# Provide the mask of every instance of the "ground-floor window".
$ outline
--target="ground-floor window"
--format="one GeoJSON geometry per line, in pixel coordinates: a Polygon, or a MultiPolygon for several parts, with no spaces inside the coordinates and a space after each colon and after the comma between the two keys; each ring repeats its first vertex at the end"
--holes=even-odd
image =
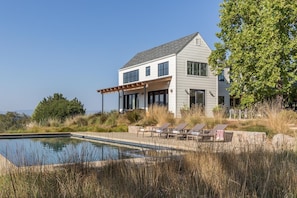
{"type": "Polygon", "coordinates": [[[225,104],[224,99],[225,99],[224,96],[218,96],[218,105],[224,105],[225,104]]]}
{"type": "Polygon", "coordinates": [[[240,105],[240,99],[238,98],[230,97],[230,107],[236,107],[240,105]]]}
{"type": "Polygon", "coordinates": [[[124,109],[137,109],[139,107],[138,100],[138,94],[127,94],[129,95],[124,95],[124,109]]]}
{"type": "Polygon", "coordinates": [[[148,104],[150,105],[155,104],[159,105],[168,106],[168,91],[167,89],[165,90],[161,90],[148,92],[148,104]]]}
{"type": "Polygon", "coordinates": [[[205,90],[202,90],[190,89],[190,106],[191,108],[196,106],[200,106],[204,107],[205,105],[205,90]]]}

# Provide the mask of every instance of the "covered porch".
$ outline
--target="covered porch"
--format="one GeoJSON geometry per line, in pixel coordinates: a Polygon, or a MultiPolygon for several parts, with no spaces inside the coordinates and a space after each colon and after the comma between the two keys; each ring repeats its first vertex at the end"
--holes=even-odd
{"type": "Polygon", "coordinates": [[[146,110],[149,105],[155,103],[165,104],[168,103],[168,91],[169,85],[171,81],[171,76],[166,77],[144,81],[126,84],[108,88],[100,89],[96,91],[101,94],[101,112],[104,113],[104,95],[110,93],[114,93],[118,92],[118,112],[123,112],[128,110],[137,109],[142,109],[146,110]],[[155,93],[156,90],[160,90],[160,95],[156,95],[159,93],[155,93]],[[159,98],[156,97],[159,96],[159,98]],[[167,95],[167,100],[166,98],[167,95]]]}

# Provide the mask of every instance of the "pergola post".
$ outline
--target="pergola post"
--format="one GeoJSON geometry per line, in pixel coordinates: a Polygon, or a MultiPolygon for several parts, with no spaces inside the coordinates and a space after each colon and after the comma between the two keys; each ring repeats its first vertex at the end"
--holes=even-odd
{"type": "Polygon", "coordinates": [[[121,96],[120,95],[120,91],[118,91],[118,111],[120,114],[120,100],[121,96]]]}
{"type": "Polygon", "coordinates": [[[146,83],[144,86],[144,109],[146,112],[146,83]]]}
{"type": "Polygon", "coordinates": [[[101,113],[103,114],[104,112],[104,95],[105,94],[101,93],[102,99],[102,109],[101,113]]]}
{"type": "Polygon", "coordinates": [[[124,89],[122,89],[122,101],[123,113],[125,109],[124,110],[125,105],[124,104],[125,100],[124,93],[124,89]]]}

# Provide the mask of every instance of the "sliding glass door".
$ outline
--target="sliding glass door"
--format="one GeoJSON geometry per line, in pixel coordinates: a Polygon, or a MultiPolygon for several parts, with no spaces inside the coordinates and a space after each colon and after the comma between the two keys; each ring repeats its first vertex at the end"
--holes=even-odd
{"type": "Polygon", "coordinates": [[[157,90],[159,91],[154,91],[148,92],[148,105],[157,104],[157,105],[168,106],[168,90],[157,90]]]}
{"type": "Polygon", "coordinates": [[[205,105],[205,90],[200,90],[190,89],[190,106],[191,108],[195,106],[200,106],[204,107],[205,105]]]}

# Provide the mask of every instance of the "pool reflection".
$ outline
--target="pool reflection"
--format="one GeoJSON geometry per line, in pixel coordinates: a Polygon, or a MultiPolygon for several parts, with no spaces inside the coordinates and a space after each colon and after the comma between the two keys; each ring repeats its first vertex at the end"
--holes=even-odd
{"type": "Polygon", "coordinates": [[[0,154],[7,158],[12,163],[17,166],[23,166],[42,165],[55,164],[76,163],[96,161],[111,160],[123,159],[135,157],[143,157],[139,150],[111,145],[94,142],[90,142],[82,140],[71,138],[64,138],[43,138],[21,139],[4,139],[0,140],[0,154]]]}

